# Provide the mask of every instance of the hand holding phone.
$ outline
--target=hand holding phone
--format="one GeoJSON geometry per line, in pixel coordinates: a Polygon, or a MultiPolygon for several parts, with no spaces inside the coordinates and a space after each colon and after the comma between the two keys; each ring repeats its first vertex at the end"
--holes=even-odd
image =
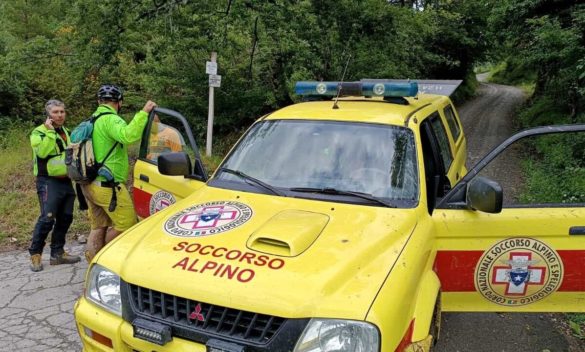
{"type": "Polygon", "coordinates": [[[44,124],[46,128],[50,130],[54,130],[53,121],[50,117],[47,117],[47,118],[44,124]]]}

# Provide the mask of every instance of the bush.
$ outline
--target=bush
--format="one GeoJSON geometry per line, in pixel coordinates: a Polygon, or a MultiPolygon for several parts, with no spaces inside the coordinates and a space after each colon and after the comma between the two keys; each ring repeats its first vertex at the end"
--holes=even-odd
{"type": "Polygon", "coordinates": [[[489,80],[494,83],[517,86],[534,83],[536,79],[536,72],[529,65],[515,57],[510,57],[493,68],[491,72],[489,80]]]}

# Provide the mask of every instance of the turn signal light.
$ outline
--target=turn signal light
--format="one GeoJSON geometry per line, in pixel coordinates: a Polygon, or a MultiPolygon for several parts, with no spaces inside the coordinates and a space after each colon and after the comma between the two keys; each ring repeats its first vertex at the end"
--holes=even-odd
{"type": "Polygon", "coordinates": [[[94,331],[93,331],[86,327],[84,327],[84,333],[91,338],[96,341],[108,347],[113,348],[113,345],[112,340],[107,337],[100,334],[94,331]]]}

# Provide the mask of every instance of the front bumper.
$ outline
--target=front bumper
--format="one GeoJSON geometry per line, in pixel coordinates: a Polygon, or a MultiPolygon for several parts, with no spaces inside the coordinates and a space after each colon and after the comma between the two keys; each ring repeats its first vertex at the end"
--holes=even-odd
{"type": "Polygon", "coordinates": [[[175,337],[169,342],[163,346],[157,345],[141,339],[134,338],[132,325],[124,320],[120,317],[104,310],[90,302],[85,297],[81,297],[75,305],[74,312],[77,327],[83,346],[83,351],[88,352],[107,352],[118,351],[122,352],[145,351],[169,352],[174,351],[180,352],[184,351],[201,352],[206,352],[206,346],[175,337]],[[113,349],[107,346],[88,335],[88,330],[103,336],[111,340],[113,349]]]}

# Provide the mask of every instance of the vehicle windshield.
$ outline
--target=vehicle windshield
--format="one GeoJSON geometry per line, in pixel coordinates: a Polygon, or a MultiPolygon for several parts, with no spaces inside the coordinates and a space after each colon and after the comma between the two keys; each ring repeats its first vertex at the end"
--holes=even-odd
{"type": "MultiPolygon", "coordinates": [[[[412,131],[404,127],[365,123],[310,120],[272,120],[259,122],[253,126],[216,172],[212,185],[229,188],[234,187],[234,183],[250,183],[240,175],[234,174],[234,170],[288,194],[310,190],[334,190],[365,193],[380,198],[399,201],[395,205],[403,207],[413,207],[418,197],[418,181],[414,137],[412,131]]],[[[313,195],[309,197],[331,200],[331,192],[322,192],[317,196],[313,195]]],[[[267,187],[258,187],[257,192],[265,192],[267,187]]],[[[309,195],[293,195],[305,198],[309,195]]]]}

